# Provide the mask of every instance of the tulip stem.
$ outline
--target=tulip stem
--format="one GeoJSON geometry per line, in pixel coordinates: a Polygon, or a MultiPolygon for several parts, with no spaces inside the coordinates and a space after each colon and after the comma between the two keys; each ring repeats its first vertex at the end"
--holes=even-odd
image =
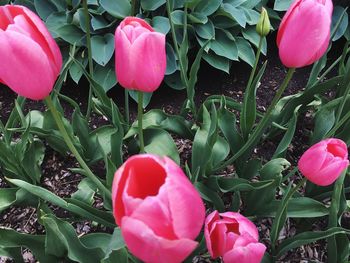
{"type": "Polygon", "coordinates": [[[139,91],[138,92],[138,121],[139,137],[140,149],[140,153],[144,153],[144,144],[143,131],[143,127],[142,123],[143,119],[143,92],[139,91]]]}
{"type": "MultiPolygon", "coordinates": [[[[261,52],[262,45],[264,37],[260,36],[259,44],[255,58],[255,62],[249,78],[248,82],[244,96],[244,100],[242,110],[240,124],[241,122],[241,130],[245,139],[247,139],[249,134],[251,131],[251,127],[248,127],[249,123],[248,125],[246,115],[247,114],[246,109],[251,94],[252,84],[256,71],[258,64],[261,52]]],[[[253,109],[254,111],[257,109],[253,109]]]]}
{"type": "MultiPolygon", "coordinates": [[[[333,190],[329,216],[328,223],[328,228],[337,227],[338,225],[338,217],[340,206],[340,201],[343,190],[343,185],[347,169],[345,169],[342,173],[340,177],[335,182],[333,190]]],[[[328,262],[339,262],[338,258],[337,257],[337,245],[336,241],[335,236],[331,236],[333,237],[328,238],[327,243],[328,258],[328,262]]]]}
{"type": "Polygon", "coordinates": [[[129,128],[130,121],[129,114],[129,94],[128,89],[124,89],[125,99],[125,117],[127,128],[128,130],[129,128]]]}
{"type": "MultiPolygon", "coordinates": [[[[91,78],[93,78],[93,66],[92,55],[91,42],[90,23],[90,17],[88,9],[87,0],[83,0],[83,7],[85,19],[86,35],[87,49],[88,55],[89,73],[91,78]]],[[[91,113],[92,103],[92,88],[91,83],[89,89],[88,102],[86,116],[87,119],[89,119],[91,113]]]]}
{"type": "Polygon", "coordinates": [[[48,107],[51,112],[53,117],[60,132],[62,136],[68,147],[79,163],[82,168],[83,168],[85,172],[84,175],[85,175],[92,181],[93,181],[98,188],[105,196],[108,200],[111,200],[111,193],[103,184],[93,173],[83,159],[74,145],[65,127],[60,114],[57,110],[52,101],[50,96],[45,97],[45,101],[48,107]]]}
{"type": "Polygon", "coordinates": [[[283,93],[287,87],[295,71],[295,68],[290,68],[288,71],[286,76],[283,82],[280,87],[277,91],[269,107],[261,120],[258,125],[254,130],[252,134],[248,139],[244,145],[230,158],[221,165],[215,168],[214,171],[218,171],[224,168],[228,165],[232,163],[236,160],[243,154],[252,146],[256,143],[257,143],[261,136],[264,131],[270,122],[271,120],[271,115],[275,107],[283,93]]]}

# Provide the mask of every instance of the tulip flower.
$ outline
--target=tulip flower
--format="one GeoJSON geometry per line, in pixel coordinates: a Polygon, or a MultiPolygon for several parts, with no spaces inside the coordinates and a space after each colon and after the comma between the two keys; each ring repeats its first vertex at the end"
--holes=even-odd
{"type": "Polygon", "coordinates": [[[223,258],[224,263],[260,263],[266,250],[265,244],[259,243],[259,237],[257,228],[250,220],[238,213],[232,212],[219,213],[215,211],[208,215],[205,221],[205,227],[204,234],[208,250],[213,259],[220,257],[223,258]]]}
{"type": "Polygon", "coordinates": [[[157,89],[163,80],[166,68],[165,34],[155,32],[153,28],[142,19],[135,17],[126,17],[117,28],[115,34],[115,55],[116,73],[118,81],[123,88],[147,92],[152,92],[157,89]]]}
{"type": "Polygon", "coordinates": [[[199,233],[203,224],[205,215],[204,205],[198,193],[177,164],[167,157],[160,157],[148,154],[139,154],[130,158],[116,171],[113,183],[112,192],[113,211],[116,222],[120,227],[125,242],[132,254],[145,262],[156,263],[160,262],[169,263],[182,262],[195,248],[198,244],[194,240],[199,233]]]}
{"type": "Polygon", "coordinates": [[[14,91],[20,95],[32,99],[37,100],[45,98],[51,91],[62,66],[62,57],[58,46],[43,23],[37,15],[25,7],[17,5],[6,5],[0,7],[0,81],[11,88],[14,91]]]}
{"type": "Polygon", "coordinates": [[[298,163],[298,167],[300,171],[308,180],[317,185],[322,186],[327,186],[333,183],[349,165],[347,145],[342,140],[333,138],[323,140],[309,148],[301,157],[298,163]]]}
{"type": "Polygon", "coordinates": [[[282,62],[286,67],[293,68],[303,67],[311,64],[320,59],[327,49],[330,39],[330,31],[333,7],[332,0],[295,0],[288,10],[283,18],[278,31],[277,40],[277,44],[279,48],[279,55],[282,62]]]}

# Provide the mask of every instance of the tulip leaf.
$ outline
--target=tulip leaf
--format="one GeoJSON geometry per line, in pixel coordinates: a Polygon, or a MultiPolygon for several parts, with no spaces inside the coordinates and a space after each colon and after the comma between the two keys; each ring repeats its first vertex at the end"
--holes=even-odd
{"type": "Polygon", "coordinates": [[[111,0],[100,0],[100,4],[108,13],[117,18],[121,18],[121,19],[131,14],[131,4],[129,0],[117,0],[119,1],[111,0]]]}
{"type": "Polygon", "coordinates": [[[114,35],[110,33],[107,34],[103,36],[96,35],[91,38],[91,42],[92,56],[95,61],[102,66],[104,66],[108,63],[112,56],[114,52],[114,35]]]}
{"type": "Polygon", "coordinates": [[[144,129],[145,150],[147,153],[154,154],[161,156],[167,156],[174,160],[178,165],[180,162],[179,154],[176,146],[172,138],[169,133],[161,129],[155,128],[150,128],[145,130],[144,129]]]}
{"type": "Polygon", "coordinates": [[[223,202],[221,198],[218,193],[213,190],[201,182],[196,182],[195,185],[200,194],[203,199],[213,204],[215,207],[219,212],[223,212],[225,211],[225,207],[223,202]]]}
{"type": "Polygon", "coordinates": [[[172,74],[175,72],[176,72],[178,66],[177,65],[176,56],[174,51],[172,47],[169,43],[166,43],[166,59],[167,57],[166,66],[166,73],[164,74],[168,75],[172,74]]]}
{"type": "Polygon", "coordinates": [[[343,7],[339,6],[335,6],[333,11],[332,20],[332,30],[334,30],[334,29],[337,25],[339,22],[339,25],[336,31],[333,36],[332,41],[335,41],[341,38],[344,34],[348,26],[349,22],[348,14],[343,7]],[[342,19],[341,20],[341,21],[338,20],[342,19]]]}

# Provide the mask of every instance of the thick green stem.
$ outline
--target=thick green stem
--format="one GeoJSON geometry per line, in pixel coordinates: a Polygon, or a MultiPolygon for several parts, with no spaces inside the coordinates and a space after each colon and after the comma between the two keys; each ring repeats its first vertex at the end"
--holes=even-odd
{"type": "Polygon", "coordinates": [[[245,91],[244,98],[243,107],[243,111],[241,115],[241,128],[243,135],[244,138],[247,139],[249,134],[251,130],[251,127],[248,127],[248,125],[246,115],[247,114],[246,110],[248,105],[247,105],[250,98],[252,88],[254,89],[254,87],[252,87],[252,83],[255,75],[260,56],[261,52],[262,45],[264,37],[260,36],[259,44],[255,58],[255,62],[250,75],[247,86],[245,91]]]}
{"type": "Polygon", "coordinates": [[[144,146],[143,129],[142,121],[143,117],[143,92],[139,91],[138,91],[138,121],[139,137],[140,149],[140,153],[144,153],[144,146]]]}
{"type": "Polygon", "coordinates": [[[240,148],[238,152],[221,165],[218,167],[214,169],[214,171],[218,171],[224,168],[228,165],[232,163],[243,154],[244,154],[247,149],[248,149],[255,143],[260,139],[261,134],[265,129],[267,127],[271,120],[271,115],[275,107],[283,93],[287,87],[295,71],[295,68],[290,68],[282,84],[276,93],[270,105],[265,114],[245,144],[240,148]]]}
{"type": "MultiPolygon", "coordinates": [[[[86,34],[86,38],[88,55],[88,61],[89,73],[91,77],[92,79],[93,77],[93,66],[92,55],[91,42],[90,23],[90,17],[88,9],[87,0],[83,0],[83,7],[85,19],[86,34]]],[[[90,84],[89,91],[88,103],[87,108],[86,116],[88,119],[91,113],[92,103],[92,87],[90,84]]]]}
{"type": "MultiPolygon", "coordinates": [[[[332,196],[332,199],[330,208],[330,212],[328,222],[328,228],[337,227],[338,225],[338,217],[340,205],[340,202],[343,186],[344,181],[347,169],[345,169],[342,174],[337,180],[334,185],[332,196]]],[[[328,249],[328,262],[337,262],[337,246],[335,236],[328,238],[327,251],[328,249]]]]}
{"type": "Polygon", "coordinates": [[[62,136],[68,147],[79,163],[82,168],[84,169],[85,173],[85,174],[89,179],[93,181],[100,191],[110,200],[111,200],[111,193],[103,184],[93,173],[87,165],[75,147],[65,127],[60,114],[56,109],[52,101],[50,96],[49,96],[45,98],[45,101],[48,107],[51,112],[53,117],[60,132],[62,136]]]}

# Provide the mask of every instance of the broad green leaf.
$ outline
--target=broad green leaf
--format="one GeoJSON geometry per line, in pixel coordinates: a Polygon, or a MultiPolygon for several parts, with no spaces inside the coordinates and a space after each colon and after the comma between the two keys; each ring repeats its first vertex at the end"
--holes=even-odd
{"type": "Polygon", "coordinates": [[[335,108],[331,109],[324,107],[326,108],[321,108],[316,114],[315,118],[315,122],[314,131],[313,131],[311,144],[313,144],[320,141],[320,140],[324,139],[324,136],[331,130],[335,123],[335,108]]]}
{"type": "Polygon", "coordinates": [[[196,34],[200,37],[204,39],[210,40],[209,39],[215,38],[215,30],[214,25],[210,19],[208,19],[208,21],[204,24],[195,24],[194,27],[196,34]]]}
{"type": "MultiPolygon", "coordinates": [[[[45,23],[48,29],[54,38],[60,37],[57,35],[56,30],[66,24],[67,24],[67,17],[66,12],[54,12],[56,13],[51,13],[47,18],[45,23]]],[[[39,1],[42,2],[46,2],[44,1],[39,1]]]]}
{"type": "Polygon", "coordinates": [[[212,0],[210,1],[200,1],[198,5],[197,4],[194,10],[194,11],[202,14],[206,16],[208,16],[214,13],[220,6],[222,2],[222,0],[212,0]]]}
{"type": "Polygon", "coordinates": [[[236,43],[230,39],[228,37],[223,31],[219,30],[217,32],[216,30],[216,35],[215,39],[211,41],[211,43],[210,48],[218,55],[227,58],[231,60],[238,60],[238,49],[236,43]]]}
{"type": "MultiPolygon", "coordinates": [[[[249,26],[251,27],[248,27],[244,30],[242,30],[243,37],[250,42],[256,47],[260,46],[259,45],[260,37],[256,30],[254,26],[249,26]]],[[[267,51],[267,42],[265,37],[263,40],[261,52],[265,55],[266,55],[267,51]]]]}
{"type": "MultiPolygon", "coordinates": [[[[153,92],[144,92],[143,95],[143,108],[146,108],[150,102],[153,94],[153,92]]],[[[132,99],[137,103],[138,103],[138,91],[133,90],[129,90],[129,94],[132,99]]]]}
{"type": "Polygon", "coordinates": [[[104,66],[103,66],[96,64],[96,66],[94,68],[94,73],[93,77],[95,81],[99,83],[103,88],[104,91],[106,92],[113,88],[117,83],[117,81],[114,67],[109,65],[114,63],[110,63],[104,66]]]}
{"type": "Polygon", "coordinates": [[[119,18],[121,19],[125,17],[130,15],[131,11],[131,4],[129,0],[117,0],[119,1],[111,0],[100,0],[100,4],[108,13],[117,18],[119,18]]]}
{"type": "Polygon", "coordinates": [[[238,23],[241,27],[245,28],[246,27],[247,19],[243,10],[243,9],[235,7],[229,4],[223,4],[222,7],[224,12],[227,14],[238,23]]]}
{"type": "Polygon", "coordinates": [[[285,11],[289,8],[293,1],[294,0],[275,0],[274,5],[274,10],[279,11],[285,11]]]}
{"type": "Polygon", "coordinates": [[[255,60],[255,56],[254,51],[249,42],[243,38],[239,37],[237,37],[235,42],[237,46],[238,50],[238,57],[253,67],[255,60]]]}
{"type": "Polygon", "coordinates": [[[61,38],[69,43],[73,45],[80,46],[82,45],[82,40],[85,36],[85,34],[81,29],[76,26],[72,24],[66,24],[68,25],[64,25],[56,29],[56,34],[61,38]]]}
{"type": "Polygon", "coordinates": [[[146,11],[153,11],[160,7],[161,6],[166,3],[166,0],[141,0],[141,5],[142,9],[144,9],[146,11]]]}
{"type": "Polygon", "coordinates": [[[169,19],[167,17],[161,16],[156,16],[152,18],[152,27],[153,27],[155,31],[162,33],[166,35],[170,30],[170,26],[169,19]]]}
{"type": "Polygon", "coordinates": [[[344,8],[340,6],[335,6],[333,11],[332,20],[332,26],[331,24],[332,29],[339,23],[339,19],[343,19],[341,20],[336,32],[334,34],[332,41],[336,41],[337,40],[343,36],[348,26],[349,22],[348,13],[346,12],[344,13],[344,8]]]}
{"type": "Polygon", "coordinates": [[[212,52],[208,53],[204,53],[203,55],[203,59],[212,66],[229,74],[230,65],[230,61],[228,58],[216,55],[212,52]]]}
{"type": "Polygon", "coordinates": [[[91,42],[92,56],[95,61],[102,66],[104,66],[108,63],[112,56],[114,52],[114,35],[110,33],[107,34],[103,36],[99,35],[94,36],[91,38],[91,42]]]}
{"type": "Polygon", "coordinates": [[[56,6],[55,5],[52,1],[53,0],[48,0],[44,1],[40,0],[34,0],[34,5],[37,12],[41,18],[42,19],[45,21],[47,18],[47,17],[53,13],[58,11],[56,6]]]}
{"type": "Polygon", "coordinates": [[[168,43],[166,43],[166,53],[167,59],[166,64],[166,73],[164,74],[168,75],[172,74],[176,71],[178,67],[177,65],[176,56],[172,46],[168,43]]]}

